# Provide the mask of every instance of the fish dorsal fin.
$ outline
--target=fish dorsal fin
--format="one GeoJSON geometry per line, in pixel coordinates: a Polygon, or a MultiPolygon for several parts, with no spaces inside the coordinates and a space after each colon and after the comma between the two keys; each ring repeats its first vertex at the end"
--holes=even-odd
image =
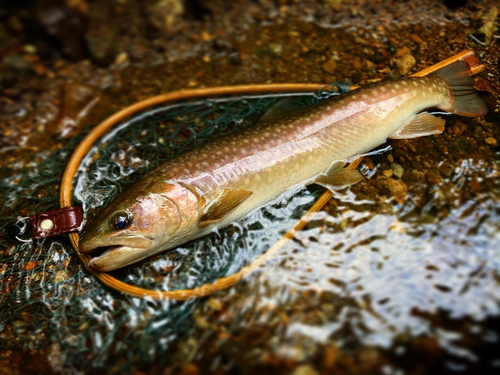
{"type": "MultiPolygon", "coordinates": [[[[326,173],[321,175],[316,178],[315,183],[320,185],[330,190],[339,190],[360,182],[363,178],[359,172],[353,167],[349,166],[344,168],[345,163],[341,162],[338,162],[333,164],[333,165],[326,173]]],[[[354,165],[357,166],[358,162],[354,165]]]]}
{"type": "Polygon", "coordinates": [[[444,129],[445,120],[434,116],[426,112],[421,112],[423,113],[418,114],[406,125],[400,129],[388,138],[395,139],[405,139],[414,138],[436,134],[442,133],[444,129]]]}
{"type": "Polygon", "coordinates": [[[228,215],[254,193],[252,191],[243,189],[225,189],[219,198],[209,206],[206,211],[202,216],[198,225],[201,229],[202,228],[221,220],[228,215]]]}
{"type": "Polygon", "coordinates": [[[296,103],[296,97],[292,96],[279,101],[275,104],[266,112],[264,114],[261,118],[261,120],[268,120],[278,118],[290,114],[304,108],[296,103]]]}

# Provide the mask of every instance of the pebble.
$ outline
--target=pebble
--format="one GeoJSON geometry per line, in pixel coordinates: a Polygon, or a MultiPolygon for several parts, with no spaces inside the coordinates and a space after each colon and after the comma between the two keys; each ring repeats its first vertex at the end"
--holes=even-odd
{"type": "Polygon", "coordinates": [[[202,329],[208,329],[210,326],[209,322],[204,318],[200,316],[199,316],[195,318],[195,322],[196,326],[197,326],[202,329]]]}
{"type": "Polygon", "coordinates": [[[25,45],[23,48],[26,53],[32,54],[36,54],[37,50],[35,46],[31,45],[27,44],[29,45],[25,45]]]}
{"type": "Polygon", "coordinates": [[[222,304],[219,299],[214,298],[210,298],[207,303],[208,306],[212,309],[216,311],[218,311],[222,310],[222,304]]]}
{"type": "Polygon", "coordinates": [[[322,67],[324,71],[328,73],[333,74],[335,70],[337,65],[335,61],[336,60],[331,59],[324,63],[322,67]]]}
{"type": "Polygon", "coordinates": [[[411,37],[412,41],[416,42],[414,43],[419,43],[419,44],[423,42],[423,41],[418,35],[414,34],[412,34],[411,37]]]}
{"type": "Polygon", "coordinates": [[[489,137],[485,139],[485,143],[492,146],[497,146],[498,144],[498,143],[497,139],[496,139],[492,137],[489,137]]]}
{"type": "Polygon", "coordinates": [[[272,54],[276,56],[280,56],[282,54],[283,50],[283,46],[281,44],[275,43],[273,43],[269,45],[269,49],[272,54]]]}
{"type": "Polygon", "coordinates": [[[319,374],[312,366],[307,364],[308,365],[302,365],[296,368],[292,373],[292,375],[317,375],[319,374]]]}
{"type": "Polygon", "coordinates": [[[485,44],[488,45],[490,44],[493,38],[494,33],[496,29],[496,21],[498,17],[499,12],[498,8],[494,6],[490,8],[489,12],[483,16],[483,24],[479,31],[484,34],[485,40],[485,44]]]}
{"type": "Polygon", "coordinates": [[[416,60],[407,47],[405,47],[398,50],[395,57],[391,62],[394,65],[396,65],[401,75],[406,75],[410,70],[416,63],[416,60]]]}
{"type": "Polygon", "coordinates": [[[392,163],[394,162],[394,158],[392,154],[390,154],[387,156],[387,160],[391,163],[392,163]]]}
{"type": "Polygon", "coordinates": [[[429,171],[427,174],[427,181],[432,184],[435,185],[440,183],[441,182],[441,178],[439,175],[432,171],[429,171]]]}
{"type": "Polygon", "coordinates": [[[387,181],[387,188],[391,193],[394,198],[398,203],[403,204],[407,195],[408,189],[407,185],[401,180],[390,179],[388,180],[387,181]]]}
{"type": "Polygon", "coordinates": [[[394,163],[391,166],[391,167],[394,173],[394,176],[399,179],[403,176],[404,172],[404,169],[400,164],[394,163]]]}
{"type": "Polygon", "coordinates": [[[55,283],[60,282],[68,279],[69,278],[69,274],[64,270],[62,270],[57,272],[53,280],[55,283]]]}
{"type": "Polygon", "coordinates": [[[125,52],[120,52],[122,53],[118,54],[115,60],[115,65],[120,65],[125,63],[128,62],[129,58],[128,54],[125,52]]]}
{"type": "Polygon", "coordinates": [[[402,75],[406,75],[410,70],[416,63],[416,59],[410,53],[399,58],[396,58],[395,61],[399,71],[402,75]]]}
{"type": "Polygon", "coordinates": [[[392,169],[388,169],[381,172],[383,173],[383,177],[388,179],[391,178],[394,173],[392,169]]]}
{"type": "Polygon", "coordinates": [[[467,126],[462,122],[458,120],[457,120],[455,124],[450,128],[451,132],[456,135],[459,135],[467,129],[467,126]]]}
{"type": "Polygon", "coordinates": [[[441,165],[440,170],[441,174],[447,177],[449,177],[452,173],[454,169],[453,166],[447,163],[443,163],[445,164],[441,165]]]}

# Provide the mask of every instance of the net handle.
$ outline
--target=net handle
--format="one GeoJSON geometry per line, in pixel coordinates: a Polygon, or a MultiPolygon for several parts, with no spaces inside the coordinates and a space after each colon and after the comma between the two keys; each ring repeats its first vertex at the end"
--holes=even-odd
{"type": "MultiPolygon", "coordinates": [[[[207,98],[224,96],[292,92],[298,93],[315,92],[326,85],[323,84],[290,83],[292,84],[268,84],[229,86],[195,89],[180,90],[157,96],[138,102],[121,110],[109,117],[92,129],[76,148],[67,165],[62,178],[60,192],[60,207],[70,207],[73,196],[73,180],[83,159],[93,146],[95,142],[112,129],[114,125],[137,112],[158,104],[170,104],[187,99],[207,98]]],[[[229,288],[254,271],[282,248],[285,243],[294,237],[295,233],[303,229],[312,218],[312,214],[322,209],[332,196],[330,191],[326,190],[323,194],[297,223],[262,255],[236,273],[226,277],[220,278],[211,284],[207,284],[191,289],[164,291],[145,289],[125,283],[106,273],[101,273],[88,269],[100,282],[117,291],[136,297],[158,299],[185,300],[192,298],[204,297],[217,291],[229,288]]],[[[460,60],[464,60],[469,64],[472,74],[477,74],[485,69],[473,51],[466,50],[412,75],[414,77],[425,76],[445,66],[460,60]]],[[[91,258],[90,256],[81,252],[79,248],[79,242],[80,238],[78,233],[71,233],[69,237],[72,245],[78,257],[86,265],[91,258]]],[[[353,167],[362,160],[358,159],[353,167]]]]}

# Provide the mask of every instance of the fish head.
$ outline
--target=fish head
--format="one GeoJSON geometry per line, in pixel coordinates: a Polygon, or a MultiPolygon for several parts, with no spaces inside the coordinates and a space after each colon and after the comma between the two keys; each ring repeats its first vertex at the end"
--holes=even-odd
{"type": "Polygon", "coordinates": [[[198,197],[189,189],[179,184],[167,183],[162,182],[131,187],[118,196],[85,230],[80,240],[79,246],[81,251],[85,253],[93,253],[94,255],[87,265],[90,269],[101,272],[107,272],[136,262],[161,251],[178,245],[186,241],[195,229],[200,213],[198,197]]]}

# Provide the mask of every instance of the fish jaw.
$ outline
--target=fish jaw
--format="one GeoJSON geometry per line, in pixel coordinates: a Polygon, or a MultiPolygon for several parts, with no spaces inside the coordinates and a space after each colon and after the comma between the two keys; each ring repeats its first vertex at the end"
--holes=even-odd
{"type": "Polygon", "coordinates": [[[80,250],[84,253],[93,253],[101,249],[105,250],[102,254],[95,256],[87,263],[87,267],[95,271],[102,272],[110,271],[127,265],[142,259],[150,254],[156,246],[153,240],[146,238],[135,236],[123,236],[125,237],[103,238],[102,240],[98,237],[83,241],[80,244],[80,250]]]}
{"type": "Polygon", "coordinates": [[[93,258],[87,263],[87,268],[99,272],[108,272],[131,264],[141,260],[151,255],[151,254],[156,248],[152,247],[139,248],[122,245],[112,246],[101,255],[93,258]]]}
{"type": "Polygon", "coordinates": [[[134,236],[124,236],[108,238],[103,238],[96,236],[91,237],[91,234],[84,233],[80,241],[80,250],[84,253],[92,253],[97,249],[106,247],[127,246],[131,248],[147,248],[151,246],[153,240],[144,237],[134,236]]]}

